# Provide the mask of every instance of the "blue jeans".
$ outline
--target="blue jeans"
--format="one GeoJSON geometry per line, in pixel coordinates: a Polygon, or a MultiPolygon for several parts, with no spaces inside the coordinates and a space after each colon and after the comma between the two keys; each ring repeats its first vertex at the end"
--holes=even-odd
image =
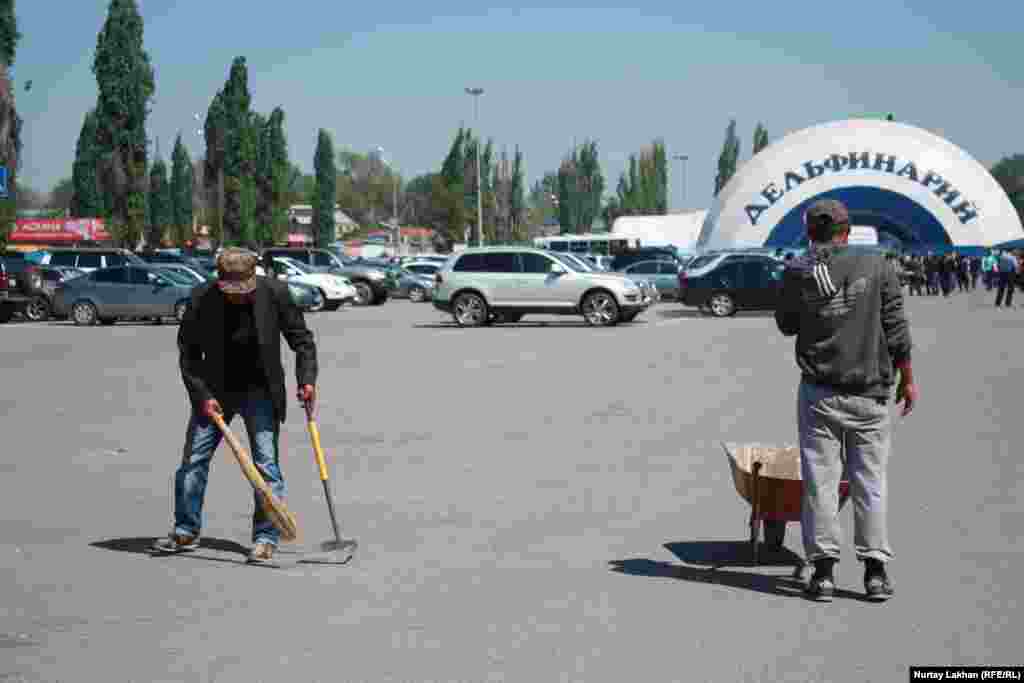
{"type": "MultiPolygon", "coordinates": [[[[211,459],[222,439],[222,434],[216,425],[206,417],[193,414],[188,424],[182,462],[175,475],[175,534],[198,536],[202,527],[202,512],[211,459]]],[[[243,418],[251,446],[253,462],[276,496],[283,501],[285,486],[278,459],[279,427],[269,395],[265,391],[246,395],[235,396],[221,401],[225,422],[229,424],[236,413],[243,418]]],[[[252,542],[278,545],[280,534],[263,512],[254,491],[254,511],[252,523],[252,542]]]]}

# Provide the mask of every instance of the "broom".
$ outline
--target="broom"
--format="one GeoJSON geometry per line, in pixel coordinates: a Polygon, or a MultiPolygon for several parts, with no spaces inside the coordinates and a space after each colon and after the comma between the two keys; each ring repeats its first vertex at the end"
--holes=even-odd
{"type": "Polygon", "coordinates": [[[220,415],[214,414],[212,420],[218,427],[227,441],[244,474],[257,493],[262,509],[273,524],[281,532],[281,539],[286,542],[295,541],[298,537],[298,530],[296,518],[288,509],[282,501],[276,497],[254,464],[248,453],[220,415]]]}

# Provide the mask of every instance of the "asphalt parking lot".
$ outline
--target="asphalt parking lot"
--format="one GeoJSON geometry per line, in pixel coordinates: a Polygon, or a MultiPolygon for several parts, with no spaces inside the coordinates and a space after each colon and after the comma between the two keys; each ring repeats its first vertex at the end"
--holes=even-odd
{"type": "MultiPolygon", "coordinates": [[[[947,300],[908,298],[922,401],[914,415],[897,426],[891,476],[894,600],[883,606],[860,601],[861,575],[848,538],[838,576],[840,595],[830,606],[804,601],[786,566],[743,567],[748,508],[734,490],[719,441],[793,442],[796,375],[791,342],[777,334],[771,315],[747,314],[724,320],[705,318],[667,302],[614,329],[591,329],[573,317],[472,330],[457,329],[429,305],[404,302],[306,316],[318,339],[321,369],[319,422],[345,532],[360,539],[360,552],[345,568],[303,564],[303,552],[330,538],[329,522],[300,407],[293,402],[282,438],[282,465],[303,538],[280,555],[279,569],[245,566],[252,495],[225,446],[218,453],[207,494],[205,547],[190,556],[151,558],[144,548],[170,528],[172,474],[181,454],[188,406],[178,372],[174,324],[79,328],[61,322],[0,326],[3,444],[0,471],[0,681],[906,681],[909,664],[1020,664],[1024,506],[1021,403],[1023,310],[993,310],[987,292],[947,300]]],[[[801,554],[798,526],[792,525],[786,545],[801,554]]]]}

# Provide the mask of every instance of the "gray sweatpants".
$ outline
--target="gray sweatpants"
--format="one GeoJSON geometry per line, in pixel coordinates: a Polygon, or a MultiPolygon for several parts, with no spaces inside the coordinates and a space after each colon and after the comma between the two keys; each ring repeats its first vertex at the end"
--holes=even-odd
{"type": "Polygon", "coordinates": [[[838,507],[838,485],[845,471],[850,483],[850,495],[854,508],[854,544],[858,559],[871,558],[886,562],[893,558],[887,532],[887,465],[890,454],[892,423],[888,405],[878,403],[875,399],[838,393],[834,390],[804,381],[800,384],[797,403],[803,489],[801,524],[806,557],[809,562],[826,557],[839,558],[841,535],[838,507]]]}

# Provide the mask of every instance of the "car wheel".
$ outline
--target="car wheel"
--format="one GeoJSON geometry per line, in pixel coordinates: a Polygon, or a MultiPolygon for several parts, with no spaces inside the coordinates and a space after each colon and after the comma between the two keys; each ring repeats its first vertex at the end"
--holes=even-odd
{"type": "Polygon", "coordinates": [[[188,300],[182,300],[177,302],[174,308],[174,316],[177,322],[181,323],[184,319],[188,306],[188,300]]]}
{"type": "Polygon", "coordinates": [[[96,307],[88,301],[81,301],[75,303],[72,308],[72,318],[76,326],[88,326],[95,325],[98,319],[98,315],[96,307]]]}
{"type": "Polygon", "coordinates": [[[734,300],[729,294],[724,293],[720,293],[712,296],[708,304],[711,312],[716,317],[727,317],[732,315],[736,312],[736,308],[734,300]]]}
{"type": "Polygon", "coordinates": [[[583,302],[582,309],[585,320],[590,326],[610,326],[616,324],[619,320],[620,313],[618,305],[614,298],[610,293],[603,291],[589,293],[583,302]]]}
{"type": "Polygon", "coordinates": [[[369,283],[362,281],[355,281],[353,284],[356,290],[356,295],[353,303],[358,306],[367,306],[371,304],[373,300],[373,291],[369,283]]]}
{"type": "Polygon", "coordinates": [[[457,324],[461,327],[477,327],[485,325],[489,320],[489,314],[487,304],[479,295],[471,293],[464,293],[457,296],[453,304],[453,316],[457,324]]]}
{"type": "Polygon", "coordinates": [[[16,306],[12,304],[0,304],[0,324],[9,322],[13,317],[16,311],[16,306]]]}
{"type": "Polygon", "coordinates": [[[371,305],[376,306],[383,305],[387,301],[389,297],[387,292],[381,292],[372,299],[371,305]]]}
{"type": "Polygon", "coordinates": [[[327,311],[337,311],[341,307],[342,303],[341,301],[326,301],[323,305],[323,309],[327,311]]]}
{"type": "Polygon", "coordinates": [[[44,296],[35,296],[28,304],[25,309],[25,315],[30,321],[39,322],[49,319],[51,310],[49,302],[44,296]]]}
{"type": "Polygon", "coordinates": [[[423,288],[418,286],[410,287],[409,294],[409,300],[415,303],[419,303],[423,302],[426,298],[426,292],[423,288]]]}
{"type": "Polygon", "coordinates": [[[318,312],[322,310],[326,307],[327,303],[327,299],[325,294],[323,290],[319,290],[319,297],[315,300],[314,304],[309,307],[307,311],[314,312],[318,312]]]}

